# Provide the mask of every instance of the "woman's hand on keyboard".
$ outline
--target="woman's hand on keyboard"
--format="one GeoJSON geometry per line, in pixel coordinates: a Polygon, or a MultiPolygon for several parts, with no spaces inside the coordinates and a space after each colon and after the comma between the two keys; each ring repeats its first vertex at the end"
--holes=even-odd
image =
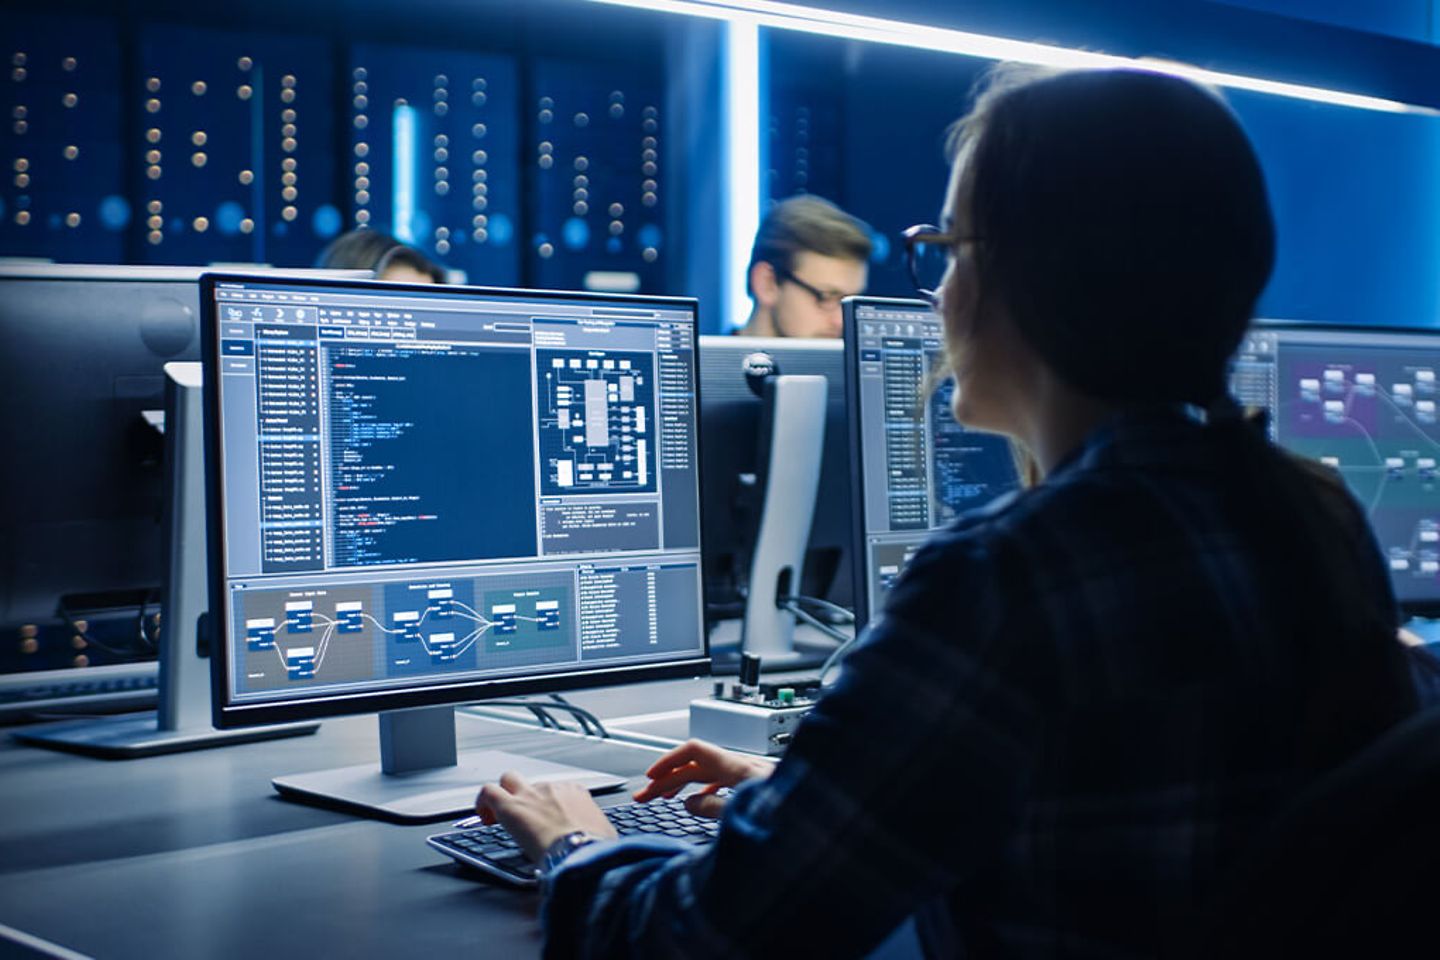
{"type": "Polygon", "coordinates": [[[664,754],[645,772],[651,781],[633,795],[637,801],[644,802],[660,797],[672,798],[689,784],[704,784],[703,789],[685,798],[686,808],[694,815],[718,818],[723,810],[726,798],[715,795],[718,790],[736,785],[750,779],[768,777],[774,768],[774,763],[760,758],[731,752],[704,741],[692,739],[664,754]]]}
{"type": "Polygon", "coordinates": [[[517,773],[509,772],[502,775],[498,784],[487,784],[482,787],[476,802],[477,813],[485,823],[501,823],[530,858],[538,863],[552,843],[574,831],[583,831],[599,838],[613,838],[617,833],[584,786],[573,782],[562,782],[530,784],[517,773]]]}

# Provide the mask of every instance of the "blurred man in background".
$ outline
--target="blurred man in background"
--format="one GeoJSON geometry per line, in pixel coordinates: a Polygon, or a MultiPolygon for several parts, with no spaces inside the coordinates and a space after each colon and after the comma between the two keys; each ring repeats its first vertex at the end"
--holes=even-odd
{"type": "Polygon", "coordinates": [[[748,336],[775,337],[840,337],[842,333],[841,299],[864,292],[868,277],[867,263],[872,247],[868,227],[833,204],[816,196],[802,195],[786,199],[772,208],[759,226],[748,271],[748,289],[755,305],[746,325],[736,332],[748,336]]]}

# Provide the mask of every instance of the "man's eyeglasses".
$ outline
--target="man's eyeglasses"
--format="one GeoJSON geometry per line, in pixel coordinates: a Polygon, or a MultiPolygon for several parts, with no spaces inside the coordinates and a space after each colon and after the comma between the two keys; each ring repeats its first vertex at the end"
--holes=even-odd
{"type": "Polygon", "coordinates": [[[790,282],[804,290],[812,296],[819,308],[827,310],[838,308],[842,300],[851,294],[844,291],[822,290],[803,280],[784,268],[774,264],[774,270],[777,281],[781,283],[790,282]]]}
{"type": "Polygon", "coordinates": [[[906,229],[901,233],[905,243],[906,262],[910,277],[918,293],[929,302],[935,303],[940,285],[956,248],[963,243],[975,242],[978,238],[945,231],[935,225],[919,224],[906,229]]]}

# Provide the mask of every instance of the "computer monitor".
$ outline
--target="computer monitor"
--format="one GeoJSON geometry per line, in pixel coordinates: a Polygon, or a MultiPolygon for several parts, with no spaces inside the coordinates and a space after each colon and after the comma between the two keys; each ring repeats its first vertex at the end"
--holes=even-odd
{"type": "Polygon", "coordinates": [[[745,360],[755,353],[767,355],[779,375],[824,375],[828,384],[821,480],[816,497],[799,592],[847,607],[852,605],[851,542],[849,459],[844,386],[844,347],[839,340],[706,336],[700,338],[701,418],[704,563],[707,591],[714,618],[740,616],[761,512],[767,469],[761,395],[747,383],[745,360]]]}
{"type": "Polygon", "coordinates": [[[162,553],[164,363],[199,359],[199,268],[0,263],[0,446],[8,464],[0,474],[0,690],[0,714],[10,717],[75,708],[86,712],[142,706],[155,702],[162,553]]]}
{"type": "Polygon", "coordinates": [[[202,280],[210,562],[216,725],[228,727],[380,710],[382,763],[275,780],[277,790],[400,819],[428,819],[470,808],[477,784],[513,766],[523,772],[539,762],[513,756],[473,758],[457,767],[452,704],[515,694],[697,675],[707,672],[700,543],[695,301],[690,299],[348,282],[288,282],[215,274],[202,280]]]}
{"type": "MultiPolygon", "coordinates": [[[[163,363],[170,360],[199,359],[197,271],[119,267],[63,268],[25,265],[0,267],[0,379],[7,397],[0,410],[0,446],[11,465],[0,480],[0,541],[8,545],[0,559],[5,589],[0,594],[0,628],[8,635],[26,627],[63,626],[61,615],[155,603],[160,582],[162,458],[163,363]]],[[[72,651],[68,628],[63,637],[66,657],[105,658],[100,650],[72,651]]]]}
{"type": "Polygon", "coordinates": [[[844,300],[847,403],[854,505],[852,512],[856,550],[854,591],[857,627],[881,610],[893,583],[931,531],[944,526],[961,514],[1019,487],[1018,471],[1008,441],[1000,436],[966,429],[955,421],[950,409],[954,383],[946,376],[930,390],[930,382],[943,354],[943,324],[928,303],[916,300],[855,297],[844,300]]]}
{"type": "Polygon", "coordinates": [[[110,759],[127,759],[312,733],[320,726],[316,722],[218,730],[211,723],[211,690],[208,651],[199,639],[209,633],[200,626],[207,614],[206,525],[204,496],[201,367],[199,362],[175,361],[165,364],[165,438],[162,528],[163,551],[161,599],[162,629],[154,632],[159,678],[156,711],[82,718],[26,727],[13,735],[20,742],[110,759]]]}
{"type": "Polygon", "coordinates": [[[1389,568],[1396,597],[1409,614],[1433,616],[1440,611],[1440,418],[1437,407],[1440,402],[1440,335],[1437,331],[1335,326],[1257,320],[1236,354],[1231,377],[1232,392],[1241,403],[1268,409],[1270,437],[1282,447],[1335,467],[1366,513],[1389,568]]]}

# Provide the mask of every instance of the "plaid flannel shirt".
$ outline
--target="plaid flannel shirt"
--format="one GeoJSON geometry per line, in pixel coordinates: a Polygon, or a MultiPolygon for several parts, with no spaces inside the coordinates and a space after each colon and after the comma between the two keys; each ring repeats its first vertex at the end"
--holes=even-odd
{"type": "MultiPolygon", "coordinates": [[[[728,803],[717,843],[699,850],[659,837],[590,844],[549,876],[543,918],[550,956],[861,956],[913,915],[929,952],[950,955],[1127,957],[1156,954],[1283,802],[1316,775],[1295,760],[1308,737],[1293,667],[1309,654],[1291,615],[1296,605],[1342,602],[1323,590],[1302,598],[1266,592],[1266,569],[1293,560],[1281,529],[1264,556],[1238,531],[1258,519],[1247,512],[1213,430],[1173,410],[1121,416],[1094,435],[1040,486],[960,519],[920,551],[769,779],[741,786],[728,803]]],[[[1357,589],[1394,623],[1394,602],[1377,549],[1351,499],[1359,549],[1373,556],[1373,577],[1357,589]]],[[[1398,643],[1373,653],[1396,661],[1393,715],[1415,709],[1398,643]]]]}

